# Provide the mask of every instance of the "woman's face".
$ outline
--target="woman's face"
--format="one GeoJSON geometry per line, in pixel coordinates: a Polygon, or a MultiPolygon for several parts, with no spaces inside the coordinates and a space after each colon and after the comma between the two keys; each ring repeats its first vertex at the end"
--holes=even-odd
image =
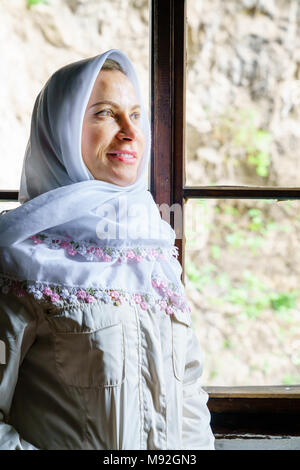
{"type": "Polygon", "coordinates": [[[130,81],[122,72],[115,70],[110,71],[104,70],[99,73],[95,83],[84,115],[82,131],[82,143],[81,148],[83,161],[95,179],[123,186],[132,184],[136,181],[137,172],[145,146],[145,138],[140,126],[140,109],[133,85],[130,81]]]}

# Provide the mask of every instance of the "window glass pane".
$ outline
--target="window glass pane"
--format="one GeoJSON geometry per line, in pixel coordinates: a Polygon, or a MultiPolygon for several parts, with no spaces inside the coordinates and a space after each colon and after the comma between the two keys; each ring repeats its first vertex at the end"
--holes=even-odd
{"type": "Polygon", "coordinates": [[[299,65],[300,49],[300,3],[296,1],[257,1],[187,0],[187,64],[186,87],[186,185],[231,185],[280,186],[295,187],[300,185],[300,69],[299,65]]]}
{"type": "Polygon", "coordinates": [[[19,189],[20,178],[24,154],[29,134],[31,114],[36,96],[52,73],[60,67],[70,62],[97,55],[111,49],[119,49],[126,53],[134,63],[142,85],[145,105],[149,108],[149,9],[148,0],[85,0],[46,0],[0,0],[0,30],[1,34],[0,49],[1,60],[0,107],[1,114],[0,129],[0,189],[19,189]]]}
{"type": "Polygon", "coordinates": [[[193,324],[204,354],[204,369],[203,384],[214,386],[281,385],[300,384],[300,201],[242,200],[221,199],[217,200],[205,199],[190,200],[186,203],[184,212],[186,241],[185,252],[185,282],[187,295],[192,311],[193,324]]]}

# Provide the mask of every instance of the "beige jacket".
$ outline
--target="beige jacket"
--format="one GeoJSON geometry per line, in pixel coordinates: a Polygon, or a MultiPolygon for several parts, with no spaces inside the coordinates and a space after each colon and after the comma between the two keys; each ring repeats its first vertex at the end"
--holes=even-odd
{"type": "Polygon", "coordinates": [[[210,416],[207,406],[208,395],[201,387],[202,360],[198,342],[187,314],[170,315],[154,309],[143,310],[138,306],[125,305],[115,306],[100,302],[64,308],[46,304],[42,305],[27,293],[24,297],[0,294],[0,338],[5,357],[0,364],[0,449],[92,449],[96,450],[159,449],[214,449],[214,438],[210,426],[210,416]]]}

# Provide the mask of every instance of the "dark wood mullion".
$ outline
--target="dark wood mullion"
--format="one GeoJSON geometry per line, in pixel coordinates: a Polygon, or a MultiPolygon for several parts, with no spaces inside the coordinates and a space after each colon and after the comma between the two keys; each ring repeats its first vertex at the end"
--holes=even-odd
{"type": "MultiPolygon", "coordinates": [[[[177,176],[174,175],[174,180],[175,182],[173,194],[174,194],[174,199],[169,198],[171,203],[177,202],[180,203],[182,199],[204,198],[214,198],[218,199],[225,198],[235,198],[239,199],[243,198],[250,199],[267,199],[290,200],[295,200],[300,199],[300,188],[261,187],[229,186],[216,186],[188,187],[180,188],[179,183],[181,179],[181,174],[184,174],[184,166],[178,158],[180,145],[178,145],[175,152],[176,158],[174,163],[174,167],[179,169],[177,176]]],[[[19,190],[8,190],[4,191],[0,191],[0,200],[5,201],[18,201],[19,190]]],[[[156,183],[153,183],[154,188],[158,190],[158,194],[163,198],[159,201],[165,202],[162,191],[160,191],[160,185],[156,183]]],[[[157,179],[153,175],[153,180],[157,179]]],[[[163,177],[160,181],[164,181],[163,177]]]]}
{"type": "Polygon", "coordinates": [[[171,206],[173,198],[172,163],[173,139],[173,115],[172,111],[173,95],[173,84],[172,51],[173,43],[172,39],[173,29],[172,19],[173,15],[173,0],[151,0],[151,7],[150,17],[151,25],[151,48],[150,52],[151,62],[151,114],[152,144],[150,186],[150,190],[157,205],[166,204],[171,206]]]}
{"type": "MultiPolygon", "coordinates": [[[[178,204],[183,211],[184,162],[185,106],[185,30],[186,4],[185,0],[151,0],[151,110],[152,144],[150,190],[157,205],[166,204],[170,207],[174,204],[178,204]]],[[[183,268],[184,267],[182,234],[184,233],[183,218],[182,219],[182,226],[177,234],[176,242],[179,252],[179,260],[183,268]]],[[[172,227],[176,229],[174,222],[174,211],[170,212],[170,222],[172,227]]],[[[181,277],[184,279],[184,272],[181,277]]]]}
{"type": "Polygon", "coordinates": [[[173,144],[173,173],[172,177],[173,181],[173,203],[177,204],[181,207],[182,219],[180,232],[177,234],[176,243],[179,253],[179,258],[182,268],[182,279],[184,282],[184,267],[185,263],[184,256],[184,235],[185,231],[184,222],[184,213],[185,205],[183,188],[185,184],[185,139],[186,117],[186,99],[185,82],[186,60],[186,0],[178,0],[174,1],[173,10],[173,75],[174,79],[173,94],[173,105],[172,110],[174,121],[173,144]]]}
{"type": "Polygon", "coordinates": [[[209,198],[220,199],[224,198],[249,199],[267,199],[290,200],[295,200],[300,199],[300,188],[272,187],[258,187],[236,186],[203,186],[199,187],[183,187],[183,197],[187,199],[198,198],[209,198]]]}

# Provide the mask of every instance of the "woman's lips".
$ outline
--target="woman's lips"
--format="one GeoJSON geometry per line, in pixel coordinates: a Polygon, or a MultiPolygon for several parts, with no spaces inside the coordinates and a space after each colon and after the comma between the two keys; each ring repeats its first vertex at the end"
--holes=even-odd
{"type": "Polygon", "coordinates": [[[111,152],[106,154],[111,158],[113,158],[128,164],[133,164],[135,163],[137,159],[137,155],[134,153],[125,152],[119,153],[115,152],[111,152]]]}

